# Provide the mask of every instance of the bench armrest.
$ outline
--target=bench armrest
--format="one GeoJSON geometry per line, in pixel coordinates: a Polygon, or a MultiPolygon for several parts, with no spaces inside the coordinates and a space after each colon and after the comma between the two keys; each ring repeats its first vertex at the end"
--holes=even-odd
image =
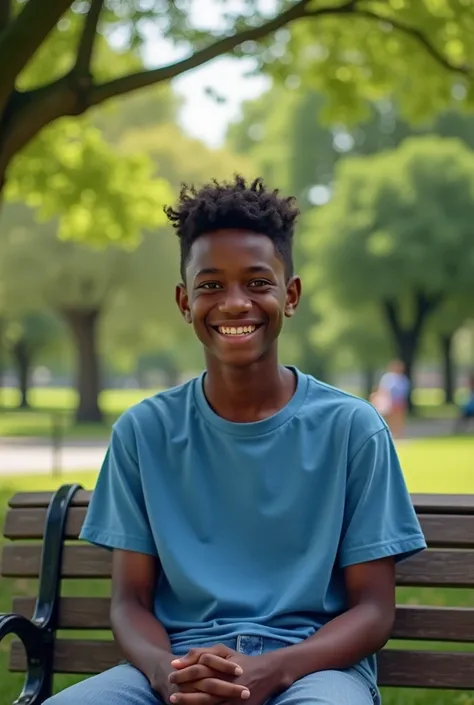
{"type": "Polygon", "coordinates": [[[12,634],[17,636],[22,642],[27,653],[36,651],[43,641],[43,635],[40,628],[27,618],[18,614],[13,613],[9,614],[0,614],[0,642],[7,636],[12,634]]]}
{"type": "Polygon", "coordinates": [[[32,621],[21,615],[12,613],[13,614],[0,614],[0,643],[6,636],[15,635],[22,641],[26,652],[27,660],[27,673],[24,687],[16,703],[26,702],[30,705],[40,705],[45,699],[44,695],[45,679],[44,659],[48,651],[46,647],[48,640],[48,632],[43,630],[32,621]]]}

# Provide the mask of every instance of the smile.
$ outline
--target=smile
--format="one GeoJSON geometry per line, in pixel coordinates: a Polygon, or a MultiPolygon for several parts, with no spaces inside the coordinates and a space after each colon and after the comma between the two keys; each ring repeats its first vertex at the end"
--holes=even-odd
{"type": "Polygon", "coordinates": [[[245,326],[218,326],[217,329],[220,334],[226,336],[237,336],[248,335],[252,333],[256,330],[257,326],[255,325],[247,325],[245,326]]]}

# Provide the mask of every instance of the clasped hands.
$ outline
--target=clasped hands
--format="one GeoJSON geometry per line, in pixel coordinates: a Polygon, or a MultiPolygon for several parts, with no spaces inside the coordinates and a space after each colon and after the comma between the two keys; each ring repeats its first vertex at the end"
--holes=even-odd
{"type": "Polygon", "coordinates": [[[244,655],[223,645],[217,645],[212,647],[198,648],[193,649],[185,656],[173,661],[172,666],[175,670],[170,674],[169,681],[172,691],[170,702],[174,705],[218,705],[232,701],[244,701],[249,705],[261,705],[279,690],[278,668],[272,654],[253,656],[244,655]]]}

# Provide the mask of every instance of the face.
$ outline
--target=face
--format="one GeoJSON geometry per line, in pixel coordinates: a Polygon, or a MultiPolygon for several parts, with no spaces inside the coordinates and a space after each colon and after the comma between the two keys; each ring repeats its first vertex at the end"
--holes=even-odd
{"type": "Polygon", "coordinates": [[[200,236],[193,244],[186,270],[186,283],[177,287],[177,303],[186,321],[191,323],[206,352],[206,356],[232,366],[246,366],[264,358],[276,349],[276,342],[282,327],[284,316],[289,317],[294,314],[301,295],[301,284],[298,276],[286,281],[284,264],[277,254],[273,243],[266,235],[238,230],[222,230],[200,236]]]}

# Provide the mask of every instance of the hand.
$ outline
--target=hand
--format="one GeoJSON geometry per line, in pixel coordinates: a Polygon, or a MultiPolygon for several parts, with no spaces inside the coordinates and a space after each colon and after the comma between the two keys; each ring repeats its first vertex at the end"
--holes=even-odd
{"type": "Polygon", "coordinates": [[[172,666],[178,670],[170,676],[170,682],[178,686],[178,692],[173,695],[170,701],[176,705],[195,705],[183,690],[191,686],[205,693],[214,694],[219,690],[219,696],[223,691],[223,686],[229,686],[231,678],[233,687],[240,686],[240,693],[234,689],[233,696],[221,696],[222,700],[239,699],[244,699],[248,705],[262,705],[268,698],[282,690],[279,669],[272,654],[257,656],[249,656],[241,654],[223,645],[191,650],[186,656],[173,662],[172,666]],[[201,668],[209,669],[215,673],[212,677],[206,676],[201,668]],[[236,670],[236,666],[240,668],[241,674],[236,670]],[[217,687],[216,680],[222,682],[217,687]],[[233,668],[228,668],[231,663],[233,668]]]}
{"type": "Polygon", "coordinates": [[[192,649],[186,656],[172,661],[171,666],[176,669],[169,677],[169,684],[173,690],[169,699],[172,704],[178,703],[182,705],[218,705],[228,700],[239,699],[248,699],[249,695],[248,689],[243,685],[235,684],[235,679],[243,674],[241,667],[228,658],[232,654],[237,653],[222,645],[202,649],[192,649]],[[211,665],[199,663],[199,657],[205,653],[212,656],[211,665]],[[217,668],[213,667],[217,664],[217,668]]]}

